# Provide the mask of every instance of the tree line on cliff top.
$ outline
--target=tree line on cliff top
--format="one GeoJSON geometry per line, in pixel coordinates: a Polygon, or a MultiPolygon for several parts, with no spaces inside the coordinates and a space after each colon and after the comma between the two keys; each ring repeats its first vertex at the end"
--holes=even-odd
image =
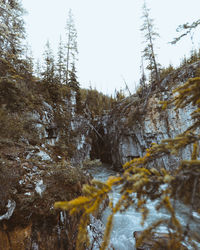
{"type": "Polygon", "coordinates": [[[93,115],[97,115],[102,114],[103,110],[109,110],[114,100],[113,98],[98,92],[97,90],[91,88],[87,90],[81,89],[77,76],[76,63],[78,59],[77,34],[72,10],[69,10],[67,17],[65,41],[60,37],[57,54],[57,57],[55,57],[51,48],[50,41],[47,40],[43,54],[43,61],[42,65],[38,60],[34,64],[34,59],[32,55],[30,47],[26,43],[26,32],[25,32],[23,16],[25,12],[19,0],[1,0],[0,3],[0,79],[2,81],[1,88],[3,88],[0,92],[3,101],[4,85],[7,88],[16,87],[20,81],[27,82],[26,88],[29,90],[37,84],[39,89],[40,84],[46,86],[46,89],[43,94],[47,91],[49,96],[53,102],[59,102],[61,92],[68,92],[65,98],[70,98],[70,91],[74,91],[76,100],[75,108],[76,114],[84,114],[83,110],[87,107],[93,115]],[[6,81],[11,83],[4,84],[6,81]]]}
{"type": "MultiPolygon", "coordinates": [[[[47,40],[43,54],[43,63],[40,63],[38,59],[35,64],[30,48],[25,41],[26,34],[25,32],[23,16],[25,12],[19,0],[0,0],[0,19],[1,23],[0,28],[0,70],[1,76],[5,78],[10,76],[15,77],[19,76],[25,79],[31,79],[35,81],[42,81],[50,84],[65,85],[75,91],[76,97],[76,110],[79,114],[84,108],[86,102],[90,103],[91,99],[90,95],[93,93],[97,97],[98,101],[94,101],[90,107],[95,115],[101,113],[98,109],[99,106],[101,110],[108,110],[114,105],[115,101],[119,101],[125,97],[123,89],[115,91],[114,97],[109,98],[108,96],[100,94],[100,96],[95,94],[98,91],[90,89],[87,91],[81,90],[77,75],[76,64],[78,57],[77,32],[75,25],[74,18],[72,10],[69,10],[67,17],[65,32],[65,39],[60,38],[57,53],[57,57],[55,57],[51,48],[50,41],[47,40]],[[85,97],[87,92],[89,97],[85,98],[85,97]]],[[[159,64],[157,54],[156,41],[159,37],[154,21],[151,17],[150,10],[144,2],[143,10],[141,31],[144,38],[144,48],[142,52],[141,62],[141,74],[139,87],[144,92],[149,82],[154,85],[159,83],[166,75],[174,70],[172,64],[165,68],[159,64]]],[[[184,33],[185,29],[187,34],[198,25],[198,20],[190,25],[189,23],[179,27],[178,31],[184,33]]],[[[200,53],[196,51],[193,51],[189,59],[184,58],[182,64],[190,63],[200,59],[200,53]]]]}

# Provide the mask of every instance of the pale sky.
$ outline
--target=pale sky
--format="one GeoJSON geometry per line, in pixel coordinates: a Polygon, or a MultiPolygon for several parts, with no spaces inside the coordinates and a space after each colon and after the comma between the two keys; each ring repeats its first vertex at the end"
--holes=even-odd
{"type": "MultiPolygon", "coordinates": [[[[140,71],[141,51],[143,50],[142,37],[140,30],[142,23],[142,10],[143,0],[22,0],[23,6],[29,13],[25,16],[26,28],[29,43],[32,47],[34,58],[41,58],[44,50],[45,42],[49,39],[55,54],[57,50],[60,34],[65,40],[65,29],[68,10],[71,8],[74,15],[75,23],[78,35],[79,60],[77,64],[78,75],[81,87],[89,87],[89,85],[106,94],[111,94],[116,89],[125,88],[123,78],[125,79],[131,91],[134,91],[135,86],[138,82],[140,71]]],[[[200,47],[200,34],[199,30],[194,34],[194,46],[189,37],[184,39],[175,46],[168,44],[176,35],[176,31],[177,25],[194,21],[200,18],[200,0],[146,0],[147,4],[151,11],[151,16],[155,21],[154,23],[157,28],[160,35],[157,52],[158,56],[158,60],[162,65],[167,66],[170,62],[175,66],[179,64],[180,60],[185,54],[188,55],[193,46],[200,47]]]]}

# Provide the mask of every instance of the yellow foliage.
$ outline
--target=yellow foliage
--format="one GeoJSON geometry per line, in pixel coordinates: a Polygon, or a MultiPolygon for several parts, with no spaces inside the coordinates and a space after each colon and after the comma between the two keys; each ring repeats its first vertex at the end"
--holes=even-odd
{"type": "Polygon", "coordinates": [[[181,242],[186,241],[194,247],[194,239],[200,243],[200,238],[195,236],[188,230],[183,227],[177,218],[173,200],[180,199],[186,204],[190,204],[192,209],[195,205],[198,212],[200,211],[199,207],[200,203],[199,191],[200,185],[200,160],[198,160],[199,150],[198,145],[200,138],[198,131],[200,124],[198,117],[200,118],[200,77],[196,77],[188,80],[184,85],[179,87],[172,92],[177,94],[173,99],[166,102],[162,102],[164,110],[169,103],[174,105],[176,109],[183,108],[189,104],[197,105],[197,109],[191,114],[192,120],[194,117],[194,124],[184,132],[176,137],[163,140],[160,144],[152,143],[152,146],[146,150],[146,154],[140,157],[125,163],[123,167],[124,171],[123,175],[119,177],[110,177],[105,183],[93,180],[91,185],[84,185],[83,190],[84,195],[70,202],[59,202],[55,203],[55,208],[60,208],[69,210],[73,214],[80,211],[82,212],[79,228],[79,233],[77,243],[77,249],[84,249],[83,246],[88,245],[87,231],[86,228],[89,221],[89,215],[95,211],[98,211],[100,204],[106,199],[108,194],[114,186],[120,186],[120,191],[121,197],[115,206],[111,200],[109,204],[111,210],[111,214],[108,219],[101,250],[105,249],[108,247],[114,216],[117,212],[126,210],[128,207],[133,206],[142,214],[142,219],[141,223],[143,224],[148,216],[148,210],[147,201],[150,199],[155,200],[156,198],[158,202],[156,209],[165,209],[170,213],[170,218],[157,221],[144,230],[141,236],[137,242],[138,247],[146,237],[153,234],[153,231],[162,224],[168,228],[170,238],[167,249],[181,249],[181,242]],[[182,161],[181,164],[173,174],[164,168],[158,169],[154,167],[150,167],[150,163],[166,154],[177,154],[189,144],[193,144],[193,151],[191,155],[191,160],[187,159],[182,161]],[[187,240],[184,234],[187,233],[187,240]]]}
{"type": "Polygon", "coordinates": [[[197,143],[194,143],[193,146],[193,150],[191,158],[191,160],[197,160],[198,152],[198,147],[197,143]]]}
{"type": "Polygon", "coordinates": [[[162,109],[165,110],[166,110],[167,106],[168,106],[168,102],[166,101],[160,101],[159,104],[162,104],[162,109]]]}
{"type": "Polygon", "coordinates": [[[112,215],[109,215],[106,226],[106,229],[104,235],[103,242],[101,246],[100,250],[105,250],[108,246],[110,238],[111,231],[112,227],[113,219],[114,214],[110,214],[112,215]]]}

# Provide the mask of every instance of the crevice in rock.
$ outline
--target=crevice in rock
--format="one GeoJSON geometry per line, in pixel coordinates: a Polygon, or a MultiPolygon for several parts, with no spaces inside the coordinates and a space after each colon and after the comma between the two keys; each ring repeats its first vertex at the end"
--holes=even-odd
{"type": "Polygon", "coordinates": [[[106,135],[103,127],[101,123],[97,128],[96,128],[99,134],[93,132],[91,135],[92,141],[90,155],[91,160],[98,159],[100,159],[102,163],[112,164],[111,147],[111,143],[110,143],[108,135],[106,135]],[[100,134],[101,136],[101,137],[99,136],[100,134]]]}

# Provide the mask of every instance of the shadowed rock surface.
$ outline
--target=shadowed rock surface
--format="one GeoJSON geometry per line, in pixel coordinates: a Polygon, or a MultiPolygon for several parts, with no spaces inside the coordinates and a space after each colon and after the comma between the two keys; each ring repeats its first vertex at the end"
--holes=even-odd
{"type": "MultiPolygon", "coordinates": [[[[144,237],[141,244],[138,245],[140,246],[137,246],[136,250],[145,250],[164,249],[171,249],[169,244],[176,242],[176,241],[175,237],[174,239],[172,234],[171,239],[168,234],[162,233],[154,233],[153,235],[149,235],[144,237]],[[170,242],[171,240],[171,243],[170,242]]],[[[140,231],[135,231],[133,234],[134,239],[135,237],[136,245],[139,241],[140,236],[141,238],[142,232],[140,231]]],[[[189,249],[188,248],[179,243],[177,243],[177,248],[175,249],[185,250],[189,249]]]]}
{"type": "MultiPolygon", "coordinates": [[[[162,139],[172,138],[186,130],[192,124],[192,120],[190,114],[194,111],[194,107],[190,105],[182,109],[174,110],[174,106],[170,105],[164,111],[160,102],[170,100],[173,95],[172,91],[187,81],[189,78],[194,77],[200,66],[200,62],[199,61],[188,66],[186,66],[171,73],[158,85],[153,84],[147,88],[145,93],[140,96],[140,93],[135,94],[124,99],[118,102],[112,110],[106,115],[100,117],[98,123],[98,130],[102,137],[97,140],[95,146],[97,148],[99,143],[99,154],[97,149],[95,152],[98,153],[95,158],[99,158],[104,162],[106,158],[105,155],[107,155],[107,163],[111,163],[116,170],[121,170],[121,166],[128,161],[138,157],[142,157],[146,153],[146,149],[150,147],[152,143],[159,143],[162,139]],[[103,145],[107,145],[104,147],[100,147],[103,145]]],[[[176,167],[180,159],[187,159],[192,151],[192,149],[189,145],[176,156],[170,155],[165,156],[153,162],[154,167],[172,169],[176,167]]]]}
{"type": "Polygon", "coordinates": [[[81,195],[81,188],[84,183],[88,183],[89,178],[79,170],[65,163],[53,165],[38,164],[37,166],[31,162],[17,163],[10,161],[10,165],[3,168],[6,173],[0,173],[0,179],[5,181],[0,181],[0,189],[5,192],[1,192],[0,223],[0,234],[1,250],[12,249],[18,250],[29,249],[74,249],[77,232],[78,220],[80,216],[72,217],[66,212],[55,210],[53,206],[55,201],[70,200],[81,195]]]}

